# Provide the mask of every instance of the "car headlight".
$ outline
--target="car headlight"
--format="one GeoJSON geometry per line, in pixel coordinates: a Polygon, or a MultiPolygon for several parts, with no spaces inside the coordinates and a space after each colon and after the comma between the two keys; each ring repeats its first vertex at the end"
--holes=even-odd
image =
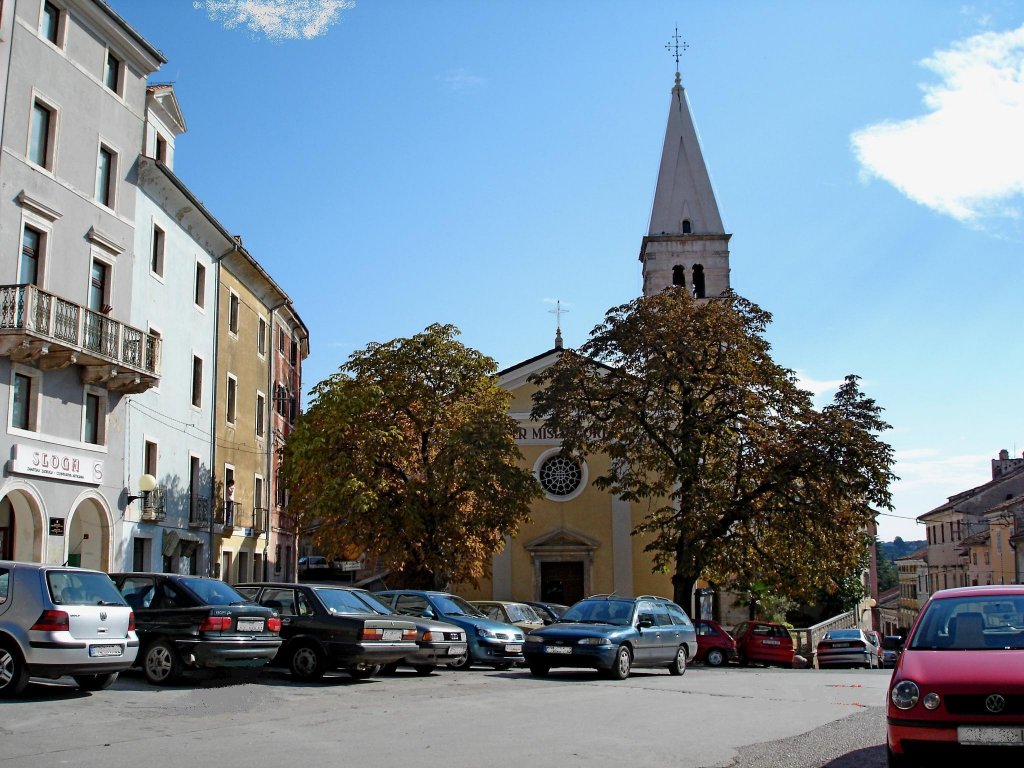
{"type": "Polygon", "coordinates": [[[908,710],[914,707],[917,703],[920,697],[919,687],[913,682],[909,680],[903,680],[896,684],[891,691],[890,697],[893,705],[902,710],[908,710]]]}
{"type": "Polygon", "coordinates": [[[931,710],[935,710],[940,706],[941,698],[938,693],[930,692],[923,697],[922,702],[926,709],[931,710]]]}
{"type": "Polygon", "coordinates": [[[476,632],[477,636],[483,638],[495,639],[497,637],[495,633],[485,628],[477,627],[476,632]]]}
{"type": "Polygon", "coordinates": [[[524,643],[543,643],[543,637],[535,636],[529,633],[525,638],[524,643]]]}
{"type": "Polygon", "coordinates": [[[590,638],[583,638],[578,641],[578,644],[583,645],[608,646],[612,645],[611,639],[600,637],[592,637],[590,638]]]}

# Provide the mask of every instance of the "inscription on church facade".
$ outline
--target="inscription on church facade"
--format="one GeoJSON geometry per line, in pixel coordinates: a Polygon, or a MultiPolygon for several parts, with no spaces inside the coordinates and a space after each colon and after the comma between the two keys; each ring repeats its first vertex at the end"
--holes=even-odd
{"type": "MultiPolygon", "coordinates": [[[[559,432],[555,429],[542,424],[538,424],[530,422],[520,422],[515,431],[514,436],[517,442],[527,444],[535,443],[556,444],[560,443],[562,438],[559,432]]],[[[595,430],[588,432],[588,435],[597,438],[602,436],[603,432],[595,430]]]]}

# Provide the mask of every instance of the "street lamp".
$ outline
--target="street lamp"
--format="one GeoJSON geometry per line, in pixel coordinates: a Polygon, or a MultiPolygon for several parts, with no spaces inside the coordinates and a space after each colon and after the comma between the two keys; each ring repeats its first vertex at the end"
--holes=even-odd
{"type": "Polygon", "coordinates": [[[126,504],[130,504],[134,501],[145,497],[157,487],[157,480],[153,475],[146,473],[139,478],[138,484],[140,493],[128,495],[126,504]]]}

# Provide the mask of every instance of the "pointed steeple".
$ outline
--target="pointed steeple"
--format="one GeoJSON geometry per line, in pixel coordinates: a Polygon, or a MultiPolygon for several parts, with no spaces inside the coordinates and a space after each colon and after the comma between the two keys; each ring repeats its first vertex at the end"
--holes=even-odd
{"type": "Polygon", "coordinates": [[[728,243],[731,236],[725,232],[679,71],[677,70],[672,91],[665,140],[648,233],[641,248],[640,259],[643,263],[644,295],[651,295],[673,286],[684,287],[698,298],[708,298],[719,295],[729,287],[729,260],[728,243]]]}

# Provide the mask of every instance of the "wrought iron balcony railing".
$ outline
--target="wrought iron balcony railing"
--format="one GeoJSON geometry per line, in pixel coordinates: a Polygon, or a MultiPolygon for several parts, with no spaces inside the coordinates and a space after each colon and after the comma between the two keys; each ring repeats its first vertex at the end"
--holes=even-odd
{"type": "Polygon", "coordinates": [[[141,518],[145,521],[161,521],[166,518],[165,499],[165,489],[162,487],[158,487],[153,490],[143,493],[141,501],[141,518]]]}
{"type": "Polygon", "coordinates": [[[255,535],[259,535],[267,531],[269,526],[269,509],[256,506],[253,510],[253,531],[255,535]]]}
{"type": "Polygon", "coordinates": [[[45,370],[52,370],[74,364],[83,366],[83,381],[128,393],[141,392],[160,383],[160,337],[127,325],[30,284],[0,285],[0,355],[9,356],[15,361],[32,363],[45,370]]]}
{"type": "Polygon", "coordinates": [[[239,502],[225,501],[216,509],[214,523],[225,528],[232,528],[240,524],[237,519],[240,506],[239,502]]]}
{"type": "Polygon", "coordinates": [[[210,501],[209,497],[194,494],[190,496],[189,519],[189,526],[193,528],[200,528],[207,529],[210,525],[210,501]]]}

